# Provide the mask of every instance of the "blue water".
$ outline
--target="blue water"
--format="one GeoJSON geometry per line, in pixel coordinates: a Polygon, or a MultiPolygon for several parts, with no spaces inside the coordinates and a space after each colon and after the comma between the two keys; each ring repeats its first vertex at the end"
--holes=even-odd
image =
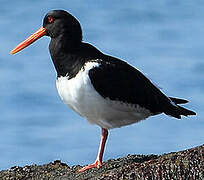
{"type": "Polygon", "coordinates": [[[83,30],[84,41],[88,41],[106,53],[118,57],[127,61],[138,68],[160,86],[167,95],[189,99],[190,103],[184,107],[196,110],[197,116],[185,118],[180,121],[164,115],[158,115],[140,123],[119,129],[111,130],[105,153],[104,160],[111,158],[116,158],[130,154],[148,154],[153,153],[160,154],[190,148],[204,143],[204,114],[203,109],[204,103],[204,1],[199,0],[195,1],[160,0],[156,1],[152,0],[124,1],[100,1],[94,2],[90,0],[48,1],[34,0],[8,1],[2,0],[0,11],[0,90],[0,170],[17,165],[21,166],[33,164],[44,164],[59,158],[70,165],[92,163],[97,153],[100,136],[100,128],[89,124],[85,120],[65,106],[58,96],[55,85],[56,74],[52,64],[48,50],[49,38],[45,37],[39,40],[18,54],[13,56],[9,55],[10,50],[36,30],[41,27],[43,17],[50,9],[66,9],[80,20],[83,30]]]}

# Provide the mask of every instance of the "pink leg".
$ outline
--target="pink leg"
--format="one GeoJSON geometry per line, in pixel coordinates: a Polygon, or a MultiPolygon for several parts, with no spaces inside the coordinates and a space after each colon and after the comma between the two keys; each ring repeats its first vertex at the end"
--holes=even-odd
{"type": "Polygon", "coordinates": [[[102,165],[102,160],[104,151],[105,145],[108,135],[108,130],[103,128],[102,127],[102,131],[100,144],[98,154],[96,159],[94,163],[86,166],[80,169],[79,172],[82,172],[87,170],[91,168],[100,168],[102,165]]]}

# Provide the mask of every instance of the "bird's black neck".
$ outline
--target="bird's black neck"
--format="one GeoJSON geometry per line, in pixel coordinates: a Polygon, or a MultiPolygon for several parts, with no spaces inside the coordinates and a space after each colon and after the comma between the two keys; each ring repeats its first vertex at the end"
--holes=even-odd
{"type": "Polygon", "coordinates": [[[104,56],[101,52],[91,45],[83,42],[70,39],[62,37],[57,37],[59,38],[52,38],[49,47],[50,52],[57,74],[58,77],[62,76],[66,76],[70,79],[76,76],[76,75],[81,69],[86,62],[92,59],[96,59],[100,58],[104,56]]]}

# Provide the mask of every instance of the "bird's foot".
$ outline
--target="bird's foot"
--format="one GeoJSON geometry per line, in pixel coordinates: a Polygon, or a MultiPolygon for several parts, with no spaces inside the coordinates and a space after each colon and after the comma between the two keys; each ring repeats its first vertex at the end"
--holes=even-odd
{"type": "Polygon", "coordinates": [[[89,169],[94,168],[100,168],[102,166],[102,162],[98,160],[97,160],[92,164],[88,165],[78,170],[80,171],[77,172],[83,172],[89,169]]]}

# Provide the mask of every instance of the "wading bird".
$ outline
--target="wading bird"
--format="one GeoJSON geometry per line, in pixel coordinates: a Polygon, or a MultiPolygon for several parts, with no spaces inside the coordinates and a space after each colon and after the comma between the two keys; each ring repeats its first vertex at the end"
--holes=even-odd
{"type": "Polygon", "coordinates": [[[57,74],[56,86],[59,94],[64,103],[66,104],[89,122],[100,126],[102,130],[101,136],[101,140],[97,157],[95,162],[80,169],[80,172],[96,167],[101,167],[104,149],[108,134],[108,129],[117,128],[135,123],[145,119],[150,116],[156,115],[162,113],[180,119],[182,115],[186,116],[191,115],[195,115],[196,113],[190,110],[183,108],[179,104],[187,103],[187,100],[170,97],[168,97],[164,94],[145,76],[137,69],[126,62],[114,57],[104,54],[92,45],[82,41],[82,30],[80,24],[77,19],[67,12],[63,10],[52,10],[44,16],[43,25],[41,28],[11,51],[12,55],[26,47],[44,35],[51,37],[51,41],[49,45],[49,49],[57,74]]]}

